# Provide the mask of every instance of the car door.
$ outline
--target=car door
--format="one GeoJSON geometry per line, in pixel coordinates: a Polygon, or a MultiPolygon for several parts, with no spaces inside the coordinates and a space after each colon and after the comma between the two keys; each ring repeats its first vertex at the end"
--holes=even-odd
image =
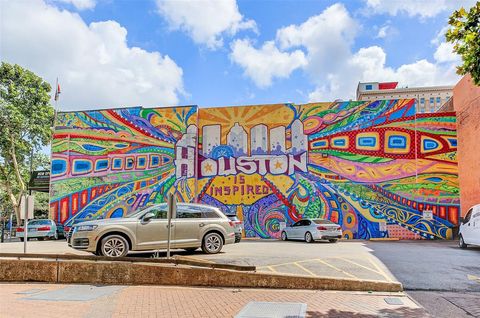
{"type": "Polygon", "coordinates": [[[201,239],[200,232],[201,228],[205,223],[202,217],[203,212],[202,207],[194,205],[182,204],[177,204],[177,212],[176,219],[172,220],[175,229],[172,243],[173,243],[175,247],[189,247],[200,246],[201,239]]]}
{"type": "Polygon", "coordinates": [[[289,233],[290,234],[289,238],[294,239],[298,239],[300,234],[299,235],[300,228],[302,221],[301,219],[300,221],[298,221],[292,225],[290,230],[289,233]]]}
{"type": "Polygon", "coordinates": [[[465,243],[468,244],[472,244],[473,235],[473,222],[471,222],[471,218],[473,210],[473,208],[470,208],[465,217],[463,222],[461,226],[461,234],[465,243]]]}
{"type": "Polygon", "coordinates": [[[472,236],[472,244],[479,245],[480,245],[480,205],[478,205],[473,207],[472,218],[471,216],[472,228],[472,236]]]}
{"type": "Polygon", "coordinates": [[[310,230],[309,229],[311,222],[310,220],[301,220],[300,223],[298,235],[299,235],[299,239],[304,239],[305,237],[306,232],[310,230]]]}
{"type": "MultiPolygon", "coordinates": [[[[137,249],[142,250],[163,249],[167,247],[168,231],[167,224],[167,215],[168,209],[166,204],[161,204],[148,209],[143,215],[150,212],[154,214],[153,218],[145,222],[141,217],[137,222],[136,233],[137,249]]],[[[175,231],[173,227],[171,231],[175,231]]],[[[172,237],[175,235],[172,232],[172,237]]]]}

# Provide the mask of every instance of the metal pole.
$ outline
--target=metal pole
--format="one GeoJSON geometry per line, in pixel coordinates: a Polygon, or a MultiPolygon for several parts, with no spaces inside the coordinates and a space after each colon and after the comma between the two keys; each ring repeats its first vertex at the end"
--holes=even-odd
{"type": "Polygon", "coordinates": [[[9,242],[11,242],[12,235],[13,219],[13,213],[10,214],[9,225],[9,242]]]}
{"type": "Polygon", "coordinates": [[[171,222],[172,218],[175,218],[176,206],[175,198],[173,194],[169,192],[168,197],[168,205],[167,226],[168,230],[167,247],[167,259],[171,258],[170,257],[171,233],[171,230],[172,226],[171,222]]]}
{"type": "Polygon", "coordinates": [[[25,204],[24,219],[24,254],[28,253],[27,252],[28,231],[28,213],[29,209],[28,204],[28,200],[25,195],[24,197],[23,195],[22,199],[25,200],[25,204]]]}

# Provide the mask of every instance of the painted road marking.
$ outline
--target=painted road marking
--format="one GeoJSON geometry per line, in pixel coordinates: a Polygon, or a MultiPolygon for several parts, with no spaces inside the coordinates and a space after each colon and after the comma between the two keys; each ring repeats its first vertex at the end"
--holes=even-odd
{"type": "Polygon", "coordinates": [[[274,272],[278,272],[271,266],[266,266],[268,269],[274,272]]]}
{"type": "Polygon", "coordinates": [[[357,277],[336,267],[336,266],[330,264],[323,260],[319,259],[315,259],[315,260],[332,268],[338,271],[343,273],[344,274],[353,278],[356,278],[357,280],[357,277]]]}
{"type": "Polygon", "coordinates": [[[318,275],[317,275],[303,266],[298,263],[299,262],[295,262],[292,264],[294,264],[306,272],[315,277],[318,277],[318,275]]]}
{"type": "Polygon", "coordinates": [[[348,262],[357,266],[363,268],[367,270],[383,276],[383,274],[381,272],[377,271],[365,266],[348,259],[342,257],[338,257],[338,259],[340,259],[344,261],[348,262]]]}
{"type": "MultiPolygon", "coordinates": [[[[358,279],[358,277],[326,261],[331,260],[339,259],[345,261],[354,265],[358,267],[380,275],[384,277],[387,281],[392,282],[392,278],[374,262],[371,258],[367,257],[365,258],[376,268],[373,269],[358,263],[350,259],[345,258],[341,257],[332,257],[324,259],[309,259],[293,262],[287,262],[283,263],[266,265],[257,267],[257,270],[262,270],[262,269],[277,273],[284,273],[276,268],[282,266],[286,266],[293,265],[299,268],[304,272],[306,272],[310,275],[316,277],[320,277],[320,276],[316,274],[302,265],[300,264],[304,263],[317,262],[327,266],[333,269],[338,272],[342,273],[347,276],[353,278],[358,279]]],[[[336,277],[337,276],[328,276],[322,275],[321,277],[336,277]]],[[[480,283],[480,277],[479,280],[480,283]]]]}
{"type": "Polygon", "coordinates": [[[389,275],[378,266],[378,264],[377,264],[369,258],[367,258],[370,263],[387,279],[387,281],[391,282],[393,281],[390,276],[391,275],[389,275]]]}

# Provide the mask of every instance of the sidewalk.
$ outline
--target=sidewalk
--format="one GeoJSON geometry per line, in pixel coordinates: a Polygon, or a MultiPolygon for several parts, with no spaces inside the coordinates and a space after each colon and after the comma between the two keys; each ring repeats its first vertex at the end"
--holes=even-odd
{"type": "MultiPolygon", "coordinates": [[[[324,291],[254,289],[234,289],[146,286],[104,286],[35,284],[0,284],[0,317],[59,317],[63,318],[86,317],[98,318],[111,317],[234,317],[250,302],[300,303],[306,305],[306,317],[354,317],[358,318],[377,317],[429,317],[428,313],[403,293],[375,293],[324,291]]],[[[264,314],[262,317],[273,317],[264,314]]],[[[277,310],[281,305],[274,306],[277,310]]]]}

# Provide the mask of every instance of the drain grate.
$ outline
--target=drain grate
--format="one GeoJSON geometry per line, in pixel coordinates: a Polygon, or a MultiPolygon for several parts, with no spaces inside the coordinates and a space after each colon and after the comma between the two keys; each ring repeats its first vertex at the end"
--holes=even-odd
{"type": "Polygon", "coordinates": [[[249,302],[234,318],[297,318],[303,318],[305,317],[307,305],[304,303],[290,303],[268,302],[249,302]]]}
{"type": "Polygon", "coordinates": [[[385,302],[390,305],[404,305],[403,301],[400,298],[396,297],[391,297],[387,298],[384,298],[385,302]]]}
{"type": "Polygon", "coordinates": [[[75,285],[56,290],[50,291],[45,292],[34,295],[30,295],[22,299],[27,300],[34,300],[57,301],[87,301],[96,299],[104,296],[108,296],[119,290],[123,288],[119,286],[101,286],[101,287],[85,285],[75,285]]]}

